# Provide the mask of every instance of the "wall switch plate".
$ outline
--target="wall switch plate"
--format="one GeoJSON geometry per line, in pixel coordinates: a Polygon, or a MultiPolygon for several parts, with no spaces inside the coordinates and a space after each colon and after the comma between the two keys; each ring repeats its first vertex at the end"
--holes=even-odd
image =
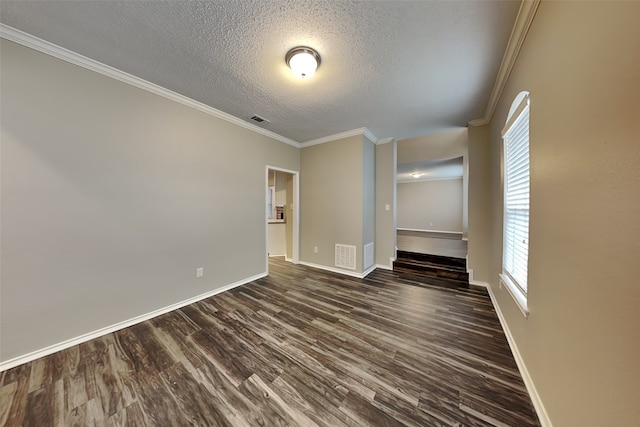
{"type": "Polygon", "coordinates": [[[314,253],[318,253],[318,248],[316,245],[314,248],[314,253]]]}
{"type": "Polygon", "coordinates": [[[202,267],[200,267],[196,269],[196,278],[202,278],[204,275],[204,268],[202,267]]]}
{"type": "Polygon", "coordinates": [[[389,204],[385,204],[385,209],[386,211],[390,211],[390,206],[389,204]]]}

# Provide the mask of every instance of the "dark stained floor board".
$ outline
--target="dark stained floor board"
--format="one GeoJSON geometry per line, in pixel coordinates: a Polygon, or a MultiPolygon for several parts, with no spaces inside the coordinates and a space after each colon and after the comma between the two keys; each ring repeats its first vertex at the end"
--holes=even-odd
{"type": "Polygon", "coordinates": [[[363,280],[270,259],[270,275],[243,286],[96,339],[0,373],[0,426],[128,426],[182,425],[227,426],[540,426],[486,290],[475,288],[449,289],[410,279],[389,271],[377,270],[363,280]]]}

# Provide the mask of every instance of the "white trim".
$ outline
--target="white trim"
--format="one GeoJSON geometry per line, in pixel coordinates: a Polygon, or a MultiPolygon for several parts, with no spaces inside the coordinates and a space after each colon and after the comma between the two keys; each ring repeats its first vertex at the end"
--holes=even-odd
{"type": "Polygon", "coordinates": [[[373,133],[369,130],[367,128],[363,127],[328,136],[304,142],[299,145],[299,147],[303,148],[311,146],[330,142],[358,135],[362,135],[366,137],[375,143],[377,139],[373,133]]]}
{"type": "Polygon", "coordinates": [[[433,177],[425,176],[424,178],[420,177],[421,178],[403,178],[397,179],[397,183],[399,184],[410,183],[430,181],[456,180],[462,180],[464,176],[448,177],[433,177]]]}
{"type": "Polygon", "coordinates": [[[517,95],[512,104],[508,115],[506,123],[504,127],[501,132],[503,138],[508,131],[517,119],[518,120],[521,114],[524,110],[530,103],[530,93],[527,91],[522,91],[517,95]]]}
{"type": "Polygon", "coordinates": [[[379,264],[375,264],[374,267],[376,268],[380,268],[380,269],[392,271],[393,269],[392,264],[390,265],[379,264]]]}
{"type": "Polygon", "coordinates": [[[353,272],[332,267],[322,265],[303,261],[299,261],[299,264],[310,267],[332,272],[345,275],[362,279],[376,269],[376,265],[371,266],[370,268],[366,270],[362,273],[353,272]]]}
{"type": "Polygon", "coordinates": [[[541,399],[519,351],[516,343],[506,321],[491,287],[488,283],[482,282],[476,282],[472,284],[475,284],[486,287],[489,295],[506,337],[510,348],[532,402],[537,414],[542,427],[552,427],[552,424],[541,399]]]}
{"type": "Polygon", "coordinates": [[[387,138],[380,139],[375,142],[376,145],[381,145],[395,141],[393,137],[389,137],[387,138]]]}
{"type": "MultiPolygon", "coordinates": [[[[368,129],[364,127],[325,137],[301,143],[260,127],[234,116],[135,76],[69,50],[4,24],[0,24],[0,37],[81,67],[179,103],[215,117],[271,138],[283,143],[299,148],[320,144],[356,135],[362,135],[377,144],[377,137],[368,129]]],[[[389,142],[394,138],[388,138],[383,143],[389,142]]]]}
{"type": "Polygon", "coordinates": [[[522,294],[518,288],[506,274],[499,274],[499,285],[501,288],[503,284],[508,292],[514,300],[517,306],[526,319],[528,318],[530,311],[529,313],[527,298],[524,294],[522,294]]]}
{"type": "Polygon", "coordinates": [[[8,360],[0,363],[0,372],[7,370],[20,365],[71,347],[134,325],[188,305],[254,281],[267,276],[267,272],[259,274],[207,292],[171,305],[132,318],[64,341],[8,360]]]}
{"type": "Polygon", "coordinates": [[[468,122],[468,126],[478,126],[488,124],[491,120],[508,79],[535,15],[540,2],[540,0],[524,0],[522,2],[499,69],[485,112],[484,117],[468,122]]]}
{"type": "Polygon", "coordinates": [[[362,273],[360,278],[364,278],[374,271],[376,269],[376,265],[375,264],[371,266],[362,273]]]}
{"type": "MultiPolygon", "coordinates": [[[[297,265],[299,258],[300,215],[299,202],[299,171],[296,171],[268,165],[266,165],[265,176],[265,191],[268,191],[269,185],[269,171],[272,170],[287,173],[293,175],[293,219],[292,254],[293,258],[291,260],[287,259],[285,254],[285,259],[297,265]]],[[[266,259],[265,270],[268,275],[269,269],[269,238],[268,229],[269,221],[267,217],[266,221],[265,234],[265,249],[266,259]]]]}
{"type": "Polygon", "coordinates": [[[452,234],[463,235],[463,232],[453,231],[432,230],[419,229],[403,228],[398,228],[395,230],[400,231],[423,232],[434,233],[448,234],[452,234]]]}
{"type": "Polygon", "coordinates": [[[373,145],[377,144],[377,138],[367,127],[361,129],[363,129],[363,135],[372,142],[375,144],[373,145]]]}
{"type": "Polygon", "coordinates": [[[81,67],[166,98],[218,118],[292,146],[300,148],[300,143],[221,111],[182,95],[107,65],[81,55],[4,24],[0,24],[0,37],[17,43],[81,67]]]}

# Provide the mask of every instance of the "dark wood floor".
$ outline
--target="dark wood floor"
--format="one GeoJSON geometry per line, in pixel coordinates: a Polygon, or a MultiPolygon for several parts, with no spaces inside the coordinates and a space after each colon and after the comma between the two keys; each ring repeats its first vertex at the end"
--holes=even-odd
{"type": "Polygon", "coordinates": [[[271,259],[270,276],[137,325],[0,373],[0,426],[94,425],[99,426],[125,425],[272,426],[538,426],[538,421],[486,291],[476,288],[456,290],[413,286],[392,272],[376,270],[363,281],[271,259]]]}

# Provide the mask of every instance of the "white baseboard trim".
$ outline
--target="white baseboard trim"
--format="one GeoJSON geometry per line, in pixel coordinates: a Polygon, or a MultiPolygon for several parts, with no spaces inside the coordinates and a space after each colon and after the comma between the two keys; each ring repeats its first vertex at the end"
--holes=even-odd
{"type": "Polygon", "coordinates": [[[552,427],[552,424],[540,397],[523,360],[521,356],[516,343],[511,333],[506,321],[491,287],[488,283],[479,281],[470,281],[470,284],[481,286],[486,288],[498,317],[516,363],[537,414],[542,427],[552,427]]]}
{"type": "Polygon", "coordinates": [[[373,265],[372,265],[362,273],[361,278],[364,278],[374,271],[377,268],[375,264],[373,265]]]}
{"type": "Polygon", "coordinates": [[[362,279],[372,272],[376,267],[376,265],[371,266],[370,268],[366,270],[362,273],[353,272],[340,269],[336,268],[308,262],[303,261],[299,261],[299,264],[314,268],[332,272],[345,275],[362,279]]]}
{"type": "Polygon", "coordinates": [[[239,281],[213,290],[151,312],[102,328],[56,344],[8,360],[0,363],[0,372],[7,370],[20,365],[88,341],[142,322],[207,298],[243,285],[267,276],[267,273],[262,273],[239,281]]]}
{"type": "Polygon", "coordinates": [[[479,281],[471,280],[469,280],[469,284],[472,285],[481,287],[485,288],[489,288],[489,286],[487,283],[479,281]]]}
{"type": "Polygon", "coordinates": [[[450,234],[463,235],[463,232],[454,231],[434,230],[419,229],[405,228],[398,228],[395,230],[400,231],[420,232],[431,233],[437,233],[450,234]]]}

